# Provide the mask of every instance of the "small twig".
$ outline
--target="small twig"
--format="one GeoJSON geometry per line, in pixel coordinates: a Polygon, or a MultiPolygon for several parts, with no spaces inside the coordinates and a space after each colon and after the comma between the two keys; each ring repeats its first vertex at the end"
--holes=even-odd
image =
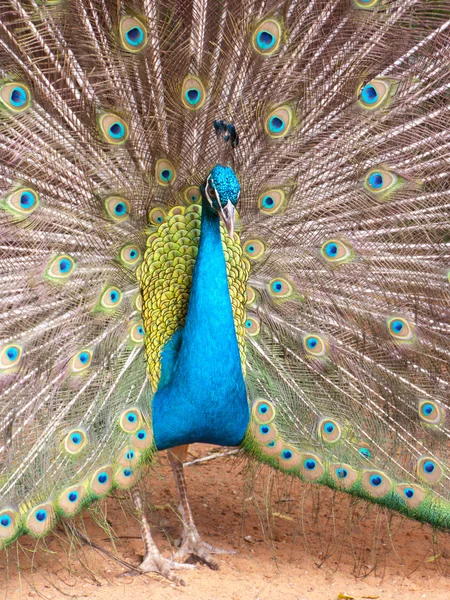
{"type": "Polygon", "coordinates": [[[80,541],[89,546],[98,552],[103,554],[109,558],[113,559],[122,566],[140,574],[146,574],[138,568],[138,567],[133,565],[122,559],[121,559],[99,545],[94,542],[74,526],[68,523],[69,528],[72,532],[80,541]]]}
{"type": "Polygon", "coordinates": [[[236,454],[240,452],[240,449],[237,449],[229,451],[222,453],[218,453],[206,456],[206,457],[196,459],[192,461],[182,463],[184,467],[189,466],[194,464],[211,460],[222,457],[236,454]]]}

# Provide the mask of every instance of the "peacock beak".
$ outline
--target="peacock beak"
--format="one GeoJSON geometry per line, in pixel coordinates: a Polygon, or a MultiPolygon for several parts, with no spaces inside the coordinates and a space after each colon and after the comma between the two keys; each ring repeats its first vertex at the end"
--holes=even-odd
{"type": "Polygon", "coordinates": [[[223,221],[230,237],[233,237],[234,231],[235,212],[236,212],[235,206],[233,205],[231,201],[228,201],[226,205],[222,207],[219,202],[219,214],[223,221]]]}

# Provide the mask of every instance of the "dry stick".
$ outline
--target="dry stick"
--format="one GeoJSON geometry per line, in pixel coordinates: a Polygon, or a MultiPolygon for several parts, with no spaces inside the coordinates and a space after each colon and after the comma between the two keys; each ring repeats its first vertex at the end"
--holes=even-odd
{"type": "Polygon", "coordinates": [[[229,451],[222,453],[218,453],[206,456],[206,457],[196,459],[192,461],[182,463],[184,467],[193,465],[194,464],[211,460],[222,457],[236,454],[240,452],[240,449],[237,449],[229,451]]]}

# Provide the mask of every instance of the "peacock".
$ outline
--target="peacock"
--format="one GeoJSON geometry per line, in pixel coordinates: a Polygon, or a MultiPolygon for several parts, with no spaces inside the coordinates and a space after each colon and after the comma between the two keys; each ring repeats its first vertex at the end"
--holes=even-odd
{"type": "Polygon", "coordinates": [[[201,442],[242,448],[243,454],[308,483],[325,485],[443,529],[450,528],[449,434],[450,196],[450,5],[441,0],[0,0],[0,548],[5,549],[24,533],[39,539],[115,489],[129,490],[141,515],[145,556],[138,572],[156,571],[175,581],[188,556],[216,569],[215,548],[200,538],[188,500],[183,465],[189,444],[201,442]],[[136,484],[163,450],[168,450],[179,494],[183,528],[181,545],[171,559],[162,556],[153,541],[136,484]]]}

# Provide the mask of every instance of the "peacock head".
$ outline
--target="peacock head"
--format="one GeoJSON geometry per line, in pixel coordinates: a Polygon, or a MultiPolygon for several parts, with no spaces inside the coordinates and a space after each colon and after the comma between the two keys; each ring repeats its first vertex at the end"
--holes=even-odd
{"type": "Polygon", "coordinates": [[[204,195],[212,210],[216,212],[223,221],[227,229],[229,235],[233,237],[234,227],[235,213],[240,194],[240,185],[235,173],[231,167],[227,166],[217,165],[210,173],[203,188],[204,195]]]}

